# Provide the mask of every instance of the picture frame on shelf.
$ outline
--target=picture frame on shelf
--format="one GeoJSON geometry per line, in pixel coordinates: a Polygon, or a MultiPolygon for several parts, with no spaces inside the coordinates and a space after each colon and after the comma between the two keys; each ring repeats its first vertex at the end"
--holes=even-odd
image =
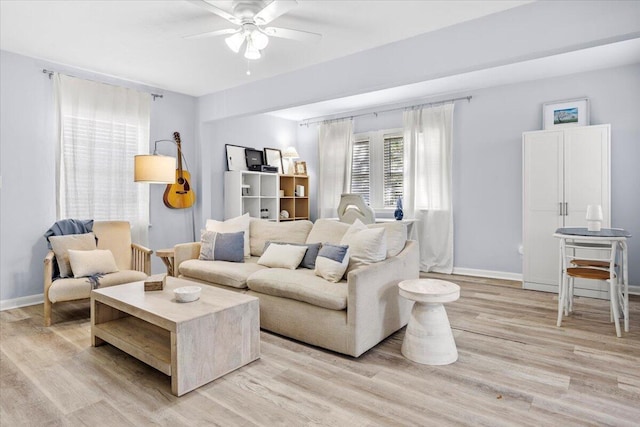
{"type": "Polygon", "coordinates": [[[270,148],[264,148],[264,160],[266,165],[273,166],[278,168],[278,174],[283,174],[284,170],[282,158],[282,153],[280,149],[270,148]]]}
{"type": "Polygon", "coordinates": [[[246,151],[247,147],[234,145],[230,144],[225,144],[227,167],[227,171],[244,171],[248,170],[247,166],[246,157],[246,151]]]}
{"type": "Polygon", "coordinates": [[[543,109],[542,113],[543,119],[543,129],[546,130],[578,126],[587,126],[590,124],[589,111],[589,102],[588,98],[579,98],[569,100],[549,102],[543,104],[543,109]]]}
{"type": "Polygon", "coordinates": [[[264,155],[263,151],[251,148],[246,148],[245,151],[246,165],[248,170],[253,171],[261,171],[261,166],[264,165],[264,155]]]}
{"type": "Polygon", "coordinates": [[[295,161],[294,168],[294,174],[297,175],[307,175],[307,169],[306,162],[304,161],[295,161]]]}

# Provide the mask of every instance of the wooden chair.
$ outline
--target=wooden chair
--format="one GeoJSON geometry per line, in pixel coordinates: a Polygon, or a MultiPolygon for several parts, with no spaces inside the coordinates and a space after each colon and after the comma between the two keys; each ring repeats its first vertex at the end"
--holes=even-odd
{"type": "MultiPolygon", "coordinates": [[[[109,249],[113,254],[119,271],[106,274],[99,279],[100,287],[105,287],[143,280],[150,275],[152,250],[131,242],[130,222],[122,221],[95,221],[93,225],[93,233],[97,236],[97,249],[109,249]]],[[[92,287],[91,283],[85,278],[53,278],[54,270],[53,265],[56,261],[54,251],[49,251],[44,260],[44,326],[51,326],[52,308],[54,303],[90,298],[92,287]]]]}
{"type": "Polygon", "coordinates": [[[558,300],[558,310],[557,327],[561,326],[562,318],[573,311],[574,282],[576,278],[607,281],[609,286],[611,320],[615,325],[617,337],[621,337],[621,330],[619,320],[621,312],[625,320],[625,330],[628,331],[628,305],[627,301],[628,295],[626,291],[627,284],[621,283],[618,279],[619,275],[617,271],[618,265],[616,261],[618,242],[609,238],[605,238],[585,236],[572,236],[555,234],[555,237],[561,238],[560,245],[562,268],[558,300]]]}

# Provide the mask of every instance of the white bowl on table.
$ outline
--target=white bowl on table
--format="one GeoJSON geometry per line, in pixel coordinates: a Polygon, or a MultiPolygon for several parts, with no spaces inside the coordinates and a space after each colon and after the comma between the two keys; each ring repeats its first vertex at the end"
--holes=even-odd
{"type": "Polygon", "coordinates": [[[195,301],[200,298],[201,290],[201,286],[185,286],[178,288],[174,289],[174,295],[177,302],[190,302],[195,301]]]}

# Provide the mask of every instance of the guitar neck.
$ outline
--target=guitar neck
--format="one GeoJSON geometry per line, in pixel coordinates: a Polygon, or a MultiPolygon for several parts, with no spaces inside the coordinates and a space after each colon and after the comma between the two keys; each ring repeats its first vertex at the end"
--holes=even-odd
{"type": "Polygon", "coordinates": [[[181,143],[180,136],[178,132],[174,132],[174,139],[176,143],[177,147],[178,165],[178,173],[180,178],[184,177],[183,176],[182,156],[181,149],[181,143]]]}

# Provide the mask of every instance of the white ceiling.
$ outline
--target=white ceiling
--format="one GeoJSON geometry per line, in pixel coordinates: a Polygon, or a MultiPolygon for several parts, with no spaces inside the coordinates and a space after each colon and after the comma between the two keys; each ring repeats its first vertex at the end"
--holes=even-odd
{"type": "MultiPolygon", "coordinates": [[[[227,48],[222,37],[186,40],[184,36],[232,27],[227,21],[184,0],[130,0],[126,1],[86,0],[66,1],[0,0],[0,49],[181,93],[199,96],[313,65],[525,4],[530,1],[415,1],[393,0],[359,1],[321,1],[299,0],[295,9],[273,21],[270,25],[324,34],[322,40],[315,44],[272,38],[261,59],[251,62],[251,76],[246,76],[247,60],[227,48]]],[[[231,2],[210,1],[230,11],[231,2]]]]}

